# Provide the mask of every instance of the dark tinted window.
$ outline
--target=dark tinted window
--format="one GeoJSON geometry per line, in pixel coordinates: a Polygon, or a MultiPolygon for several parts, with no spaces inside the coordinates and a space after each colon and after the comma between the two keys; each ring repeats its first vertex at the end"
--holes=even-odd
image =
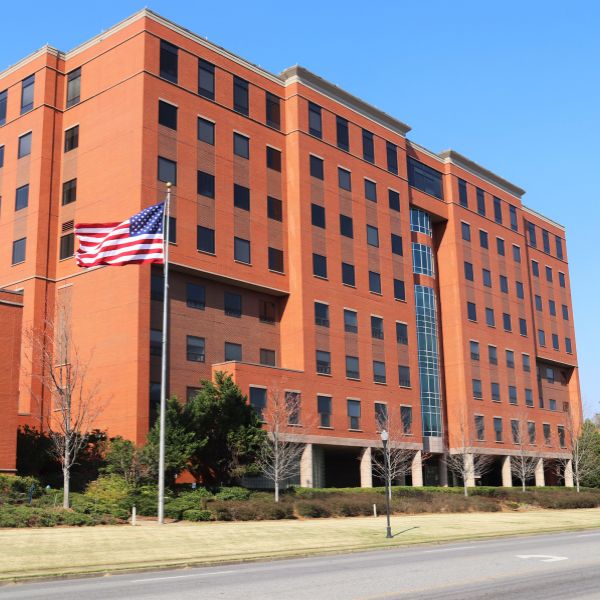
{"type": "Polygon", "coordinates": [[[213,64],[199,58],[198,77],[198,94],[213,101],[215,97],[215,67],[213,64]]]}
{"type": "Polygon", "coordinates": [[[177,163],[169,159],[158,156],[158,180],[164,182],[170,182],[175,186],[177,182],[177,163]]]}
{"type": "Polygon", "coordinates": [[[364,181],[365,195],[366,199],[375,202],[377,201],[377,190],[376,183],[370,180],[366,179],[364,181]]]}
{"type": "Polygon", "coordinates": [[[73,179],[63,183],[62,196],[62,205],[66,205],[75,202],[76,198],[77,186],[77,179],[73,179]]]}
{"type": "Polygon", "coordinates": [[[381,277],[379,273],[371,271],[369,271],[369,291],[380,294],[381,292],[381,277]]]}
{"type": "Polygon", "coordinates": [[[26,238],[21,238],[13,242],[12,255],[12,265],[25,261],[26,251],[26,238]]]}
{"type": "Polygon", "coordinates": [[[468,202],[467,185],[466,181],[462,180],[463,179],[458,179],[459,197],[459,201],[460,205],[464,207],[468,207],[468,202]]]}
{"type": "Polygon", "coordinates": [[[270,270],[282,273],[284,272],[284,266],[283,251],[275,248],[269,247],[268,250],[268,267],[270,270]]]}
{"type": "Polygon", "coordinates": [[[78,147],[79,135],[79,126],[75,126],[65,131],[64,152],[68,152],[78,147]]]}
{"type": "Polygon", "coordinates": [[[390,142],[386,142],[387,170],[394,174],[398,174],[398,164],[397,147],[390,142]]]}
{"type": "Polygon", "coordinates": [[[408,328],[406,323],[398,322],[396,324],[396,340],[398,344],[407,345],[408,343],[408,328]]]}
{"type": "Polygon", "coordinates": [[[188,307],[203,310],[205,309],[206,295],[205,286],[193,283],[186,283],[186,304],[188,307]]]}
{"type": "Polygon", "coordinates": [[[467,302],[467,311],[468,319],[472,321],[476,321],[477,319],[476,306],[475,304],[471,302],[467,302]]]}
{"type": "Polygon", "coordinates": [[[438,198],[443,200],[442,174],[426,165],[410,157],[408,159],[408,173],[409,185],[438,198]]]}
{"type": "Polygon", "coordinates": [[[7,98],[8,92],[5,90],[0,92],[0,127],[6,123],[7,103],[7,98]]]}
{"type": "Polygon", "coordinates": [[[215,141],[215,123],[203,118],[199,117],[197,125],[198,125],[198,129],[197,136],[199,140],[208,144],[214,145],[215,141]]]}
{"type": "Polygon", "coordinates": [[[15,211],[17,211],[25,208],[28,206],[29,188],[29,184],[27,184],[18,188],[17,188],[15,196],[15,211]]]}
{"type": "Polygon", "coordinates": [[[233,137],[233,148],[234,154],[243,158],[249,159],[249,138],[241,134],[234,132],[233,137]]]}
{"type": "Polygon", "coordinates": [[[325,228],[326,224],[325,215],[325,207],[312,203],[311,206],[311,221],[312,225],[323,228],[325,228]]]}
{"type": "Polygon", "coordinates": [[[249,101],[248,82],[234,75],[233,90],[233,99],[234,103],[233,107],[235,111],[247,116],[249,113],[249,101]]]}
{"type": "Polygon", "coordinates": [[[197,194],[205,196],[211,198],[215,198],[215,180],[214,175],[201,171],[197,171],[197,194]]]}
{"type": "Polygon", "coordinates": [[[242,345],[237,343],[225,342],[224,349],[224,361],[242,361],[242,345]]]}
{"type": "Polygon", "coordinates": [[[250,209],[250,190],[246,187],[238,184],[234,184],[234,206],[241,209],[249,211],[250,209]]]}
{"type": "Polygon", "coordinates": [[[516,207],[512,205],[509,205],[509,209],[510,217],[511,228],[516,231],[518,231],[518,225],[517,218],[516,207]]]}
{"type": "Polygon", "coordinates": [[[80,102],[81,80],[81,67],[68,73],[67,78],[67,90],[66,107],[68,108],[80,102]]]}
{"type": "Polygon", "coordinates": [[[242,313],[242,298],[240,294],[229,292],[224,292],[224,311],[227,316],[241,317],[242,313]]]}
{"type": "Polygon", "coordinates": [[[267,214],[268,218],[278,221],[282,222],[282,201],[273,197],[269,196],[267,198],[267,214]]]}
{"type": "Polygon", "coordinates": [[[388,192],[389,208],[395,211],[400,211],[400,197],[398,192],[389,188],[388,192]]]}
{"type": "Polygon", "coordinates": [[[159,124],[177,131],[177,107],[171,104],[161,100],[159,100],[158,115],[158,120],[159,124]]]}
{"type": "Polygon", "coordinates": [[[274,148],[267,146],[266,151],[266,158],[267,168],[280,172],[281,170],[281,152],[274,148]]]}
{"type": "Polygon", "coordinates": [[[200,251],[215,254],[215,233],[214,229],[208,228],[201,226],[197,226],[197,249],[200,251]]]}
{"type": "Polygon", "coordinates": [[[372,163],[375,161],[374,150],[374,143],[373,134],[368,131],[363,129],[362,132],[363,152],[363,156],[364,160],[372,163]]]}
{"type": "Polygon", "coordinates": [[[397,300],[405,301],[405,284],[403,280],[395,279],[393,280],[394,290],[394,298],[397,300]]]}
{"type": "Polygon", "coordinates": [[[353,220],[351,217],[341,214],[340,215],[340,234],[346,237],[353,238],[353,220]]]}
{"type": "Polygon", "coordinates": [[[308,107],[309,131],[310,134],[320,138],[322,137],[322,126],[321,107],[313,103],[309,102],[308,107]]]}
{"type": "Polygon", "coordinates": [[[355,286],[355,270],[354,265],[348,263],[342,262],[342,282],[347,285],[355,286]]]}
{"type": "Polygon", "coordinates": [[[61,236],[60,241],[60,251],[59,256],[61,260],[73,256],[74,252],[74,233],[70,233],[65,235],[61,236]]]}
{"type": "Polygon", "coordinates": [[[403,250],[402,237],[398,235],[394,234],[391,234],[391,241],[392,253],[402,256],[403,254],[403,250]]]}
{"type": "Polygon", "coordinates": [[[313,274],[318,277],[327,278],[327,260],[325,256],[313,253],[313,274]]]}
{"type": "Polygon", "coordinates": [[[338,183],[340,188],[351,192],[351,174],[348,170],[338,167],[338,183]]]}
{"type": "Polygon", "coordinates": [[[280,98],[268,92],[266,92],[266,123],[267,125],[276,129],[280,129],[281,122],[280,109],[280,98]]]}
{"type": "Polygon", "coordinates": [[[161,39],[160,48],[160,76],[165,79],[174,83],[177,83],[178,79],[178,48],[175,46],[161,39]]]}
{"type": "Polygon", "coordinates": [[[474,274],[473,267],[472,263],[465,261],[464,264],[464,269],[465,279],[470,281],[474,281],[474,274]]]}
{"type": "Polygon", "coordinates": [[[340,149],[347,151],[349,150],[349,138],[348,121],[342,117],[336,116],[336,123],[337,145],[340,149]]]}
{"type": "Polygon", "coordinates": [[[324,178],[324,169],[323,160],[315,156],[310,155],[310,175],[318,179],[323,180],[324,178]]]}
{"type": "Polygon", "coordinates": [[[500,198],[494,197],[494,218],[496,223],[502,224],[503,219],[502,214],[502,206],[500,198]]]}
{"type": "Polygon", "coordinates": [[[485,216],[486,212],[485,198],[483,189],[477,188],[476,189],[477,207],[477,211],[479,215],[485,216]]]}
{"type": "Polygon", "coordinates": [[[34,95],[35,75],[31,75],[22,81],[21,96],[21,115],[33,109],[34,95]]]}
{"type": "Polygon", "coordinates": [[[32,137],[32,133],[30,132],[19,137],[18,142],[18,158],[21,158],[30,154],[31,153],[32,137]]]}
{"type": "Polygon", "coordinates": [[[242,238],[234,237],[234,260],[248,264],[252,263],[251,262],[251,252],[250,241],[242,238]]]}

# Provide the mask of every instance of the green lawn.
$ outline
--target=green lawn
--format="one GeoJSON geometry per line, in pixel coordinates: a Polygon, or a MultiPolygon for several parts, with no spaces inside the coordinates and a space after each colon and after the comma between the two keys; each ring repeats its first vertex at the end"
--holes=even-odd
{"type": "Polygon", "coordinates": [[[575,509],[577,510],[407,515],[392,517],[392,527],[396,537],[392,540],[385,539],[385,517],[350,518],[296,521],[194,523],[184,522],[161,526],[152,522],[143,522],[138,526],[110,526],[0,530],[0,545],[2,552],[0,580],[64,574],[97,572],[149,567],[204,564],[272,557],[293,556],[465,539],[580,529],[600,527],[600,509],[575,509]]]}

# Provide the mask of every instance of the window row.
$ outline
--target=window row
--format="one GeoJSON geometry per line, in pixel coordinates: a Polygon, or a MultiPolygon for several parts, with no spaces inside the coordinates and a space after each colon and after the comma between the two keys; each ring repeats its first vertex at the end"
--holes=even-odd
{"type": "MultiPolygon", "coordinates": [[[[537,438],[536,423],[532,421],[523,422],[517,419],[510,419],[510,441],[516,445],[537,445],[537,438]]],[[[474,415],[474,422],[476,441],[486,441],[485,415],[474,415]]],[[[496,442],[504,442],[503,421],[501,417],[493,417],[493,440],[496,442]]],[[[542,423],[544,445],[548,446],[552,446],[552,440],[551,425],[547,423],[542,423]]],[[[556,428],[558,443],[561,448],[566,448],[565,427],[559,424],[556,428]]]]}
{"type": "MultiPolygon", "coordinates": [[[[471,232],[471,225],[465,221],[461,221],[461,236],[462,240],[470,243],[472,239],[471,232]]],[[[483,229],[479,229],[479,244],[482,249],[489,250],[489,233],[483,229]]],[[[504,238],[496,237],[496,248],[499,256],[505,256],[506,251],[504,238]]],[[[520,246],[516,244],[512,244],[512,256],[515,263],[521,263],[521,250],[520,246]]]]}
{"type": "MultiPolygon", "coordinates": [[[[469,208],[470,202],[469,196],[471,195],[470,188],[472,187],[464,180],[458,177],[459,204],[465,208],[469,208]]],[[[486,216],[488,209],[488,202],[487,198],[488,194],[481,188],[475,186],[476,196],[476,205],[477,213],[482,216],[486,216]]],[[[503,201],[499,198],[493,195],[492,200],[494,221],[498,224],[503,224],[504,220],[503,201]]],[[[517,209],[514,205],[508,204],[509,210],[509,214],[510,226],[513,231],[518,231],[517,209]]]]}
{"type": "MultiPolygon", "coordinates": [[[[470,340],[469,343],[470,358],[474,361],[481,361],[480,343],[476,340],[470,340]]],[[[494,345],[487,345],[487,357],[490,365],[498,365],[498,348],[494,345]]],[[[505,364],[507,368],[515,368],[515,353],[513,350],[505,349],[505,364]]],[[[521,353],[521,364],[523,372],[531,372],[531,362],[530,355],[526,353],[521,353]]]]}
{"type": "MultiPolygon", "coordinates": [[[[485,321],[487,326],[492,327],[496,327],[495,309],[491,307],[485,307],[485,321]]],[[[478,321],[477,308],[476,303],[467,301],[467,317],[469,321],[476,322],[478,321]]],[[[510,313],[502,313],[502,326],[505,332],[513,332],[512,317],[510,313]]],[[[518,318],[519,335],[526,337],[528,334],[527,320],[523,318],[518,318]]]]}
{"type": "MultiPolygon", "coordinates": [[[[528,245],[534,248],[538,247],[537,229],[538,229],[534,223],[530,222],[526,222],[528,245]]],[[[550,238],[551,234],[546,230],[542,228],[538,228],[541,229],[542,244],[543,252],[547,254],[551,254],[551,245],[550,238]]],[[[558,236],[554,235],[554,240],[555,254],[558,259],[562,260],[564,259],[563,246],[563,240],[558,236]]]]}
{"type": "MultiPolygon", "coordinates": [[[[322,350],[316,350],[316,373],[323,375],[332,375],[331,358],[331,352],[322,350]]],[[[345,375],[347,379],[361,380],[359,361],[359,357],[346,355],[345,360],[345,375]]],[[[386,365],[384,361],[380,361],[372,360],[372,366],[373,380],[375,383],[386,384],[387,380],[386,365]]],[[[398,386],[406,388],[411,388],[410,368],[408,366],[398,365],[398,386]]]]}

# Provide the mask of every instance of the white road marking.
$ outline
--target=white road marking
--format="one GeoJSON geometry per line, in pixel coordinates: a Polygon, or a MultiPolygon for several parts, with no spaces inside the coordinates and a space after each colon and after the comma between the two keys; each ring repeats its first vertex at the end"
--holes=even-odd
{"type": "Polygon", "coordinates": [[[226,571],[208,572],[182,575],[178,575],[161,577],[157,577],[144,579],[140,579],[132,580],[131,583],[143,583],[182,578],[200,577],[207,576],[235,573],[237,571],[231,570],[226,571]]]}
{"type": "Polygon", "coordinates": [[[583,538],[590,537],[600,536],[600,532],[598,533],[593,533],[583,534],[575,536],[575,537],[579,538],[583,538]]]}
{"type": "Polygon", "coordinates": [[[561,556],[545,555],[541,555],[535,554],[533,555],[517,555],[515,556],[522,559],[526,559],[535,558],[540,559],[541,562],[555,562],[564,560],[568,560],[568,557],[561,556]]]}

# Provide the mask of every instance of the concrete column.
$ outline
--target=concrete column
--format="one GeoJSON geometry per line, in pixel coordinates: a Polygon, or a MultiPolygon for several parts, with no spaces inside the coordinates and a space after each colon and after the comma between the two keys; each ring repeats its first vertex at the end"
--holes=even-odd
{"type": "Polygon", "coordinates": [[[300,466],[300,482],[301,486],[310,488],[314,487],[313,468],[313,444],[306,444],[301,457],[300,466]]]}
{"type": "Polygon", "coordinates": [[[417,451],[414,456],[412,461],[411,470],[412,482],[412,486],[419,487],[423,486],[422,456],[421,451],[417,451]]]}
{"type": "Polygon", "coordinates": [[[362,488],[368,488],[373,487],[372,474],[372,452],[371,447],[365,447],[361,454],[360,461],[360,482],[362,488]]]}
{"type": "Polygon", "coordinates": [[[545,487],[544,466],[543,458],[539,458],[536,466],[535,473],[535,485],[538,487],[545,487]]]}
{"type": "Polygon", "coordinates": [[[502,464],[502,487],[512,487],[511,459],[511,456],[504,456],[502,464]]]}
{"type": "Polygon", "coordinates": [[[464,455],[464,467],[466,483],[467,487],[475,487],[474,459],[473,454],[469,453],[464,455]]]}
{"type": "Polygon", "coordinates": [[[447,465],[444,459],[444,455],[442,455],[440,459],[438,468],[439,482],[440,487],[448,487],[448,470],[447,465]]]}
{"type": "Polygon", "coordinates": [[[564,483],[566,487],[573,487],[574,485],[572,460],[570,459],[565,463],[564,476],[564,483]]]}

